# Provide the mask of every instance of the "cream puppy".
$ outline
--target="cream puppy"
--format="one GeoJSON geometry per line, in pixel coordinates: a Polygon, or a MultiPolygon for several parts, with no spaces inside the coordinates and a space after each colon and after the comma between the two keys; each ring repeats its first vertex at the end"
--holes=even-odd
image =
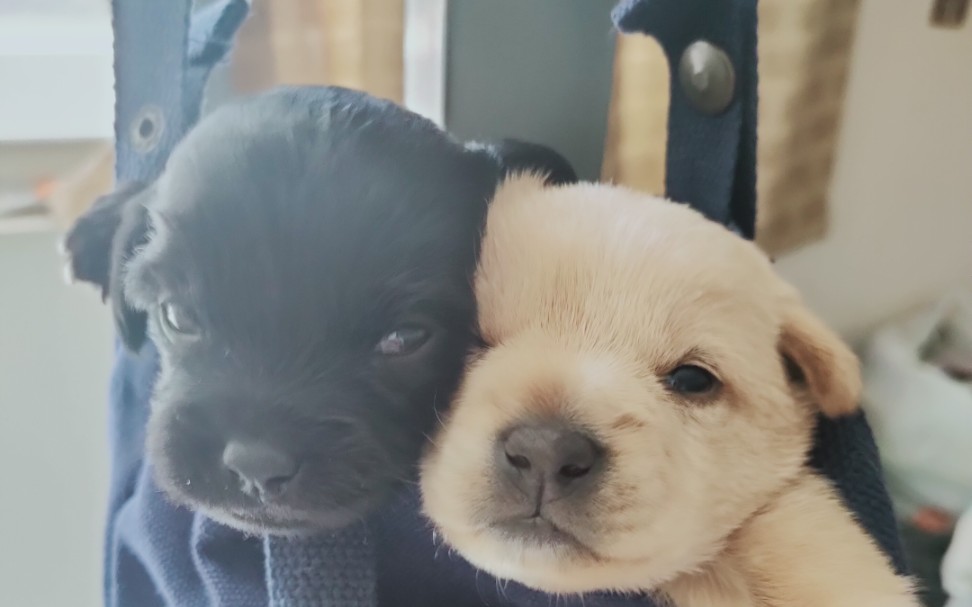
{"type": "Polygon", "coordinates": [[[580,593],[598,590],[647,591],[679,607],[791,606],[916,607],[908,581],[895,575],[888,561],[842,505],[834,490],[806,465],[816,413],[837,416],[855,412],[861,387],[858,362],[847,346],[804,307],[795,291],[776,276],[769,261],[755,246],[685,206],[611,186],[589,184],[550,188],[531,175],[508,180],[491,204],[475,287],[484,349],[474,357],[460,393],[429,448],[422,465],[423,507],[444,540],[479,569],[550,593],[580,593]]]}

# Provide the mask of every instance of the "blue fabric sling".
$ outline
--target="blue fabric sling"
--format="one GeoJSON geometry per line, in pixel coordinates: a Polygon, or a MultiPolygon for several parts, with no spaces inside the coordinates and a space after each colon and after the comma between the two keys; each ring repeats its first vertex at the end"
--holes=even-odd
{"type": "MultiPolygon", "coordinates": [[[[366,524],[316,538],[296,540],[251,538],[169,504],[155,487],[143,449],[148,403],[159,361],[151,343],[134,355],[119,346],[110,389],[110,432],[113,463],[106,535],[105,596],[108,607],[197,606],[395,607],[468,606],[548,607],[554,599],[513,584],[501,585],[445,551],[438,553],[418,511],[416,494],[405,493],[366,524]]],[[[756,24],[755,0],[639,0],[622,2],[612,15],[621,30],[656,36],[674,65],[688,43],[705,38],[727,51],[737,74],[735,99],[723,113],[713,116],[694,111],[676,82],[673,69],[666,185],[669,197],[691,203],[712,218],[731,225],[750,238],[755,226],[756,24]]],[[[191,0],[114,0],[117,182],[151,179],[162,170],[169,152],[198,117],[205,82],[212,66],[223,58],[248,8],[247,0],[223,0],[191,14],[191,0]]],[[[872,437],[866,421],[860,416],[837,422],[821,421],[812,462],[832,478],[860,520],[902,570],[901,552],[872,437]]],[[[651,605],[645,597],[593,596],[559,601],[555,604],[596,606],[651,605]]]]}

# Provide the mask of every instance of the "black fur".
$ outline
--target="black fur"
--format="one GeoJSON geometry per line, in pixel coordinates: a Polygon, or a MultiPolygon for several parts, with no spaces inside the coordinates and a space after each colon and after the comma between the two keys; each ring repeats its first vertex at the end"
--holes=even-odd
{"type": "Polygon", "coordinates": [[[146,446],[160,486],[175,500],[243,530],[287,533],[337,527],[364,515],[402,482],[410,480],[426,435],[455,388],[472,335],[475,309],[470,283],[486,204],[503,173],[558,165],[565,160],[544,148],[507,141],[499,148],[458,144],[429,122],[390,103],[340,88],[298,87],[278,90],[221,108],[200,123],[176,149],[159,181],[103,198],[69,235],[65,243],[77,278],[100,284],[111,298],[120,334],[130,347],[139,348],[148,328],[162,360],[146,446]],[[247,495],[221,458],[230,440],[259,442],[299,460],[300,470],[277,499],[263,500],[247,495]],[[403,326],[423,326],[431,335],[422,347],[406,356],[388,356],[374,351],[382,337],[403,326]],[[161,302],[177,304],[200,328],[188,338],[166,329],[159,316],[161,302]],[[521,151],[505,164],[504,153],[521,151]]]}
{"type": "Polygon", "coordinates": [[[522,170],[538,171],[546,176],[546,182],[551,185],[561,185],[575,183],[578,178],[571,164],[562,156],[548,147],[538,144],[512,139],[504,139],[494,144],[486,144],[485,148],[503,168],[506,173],[522,170]]]}

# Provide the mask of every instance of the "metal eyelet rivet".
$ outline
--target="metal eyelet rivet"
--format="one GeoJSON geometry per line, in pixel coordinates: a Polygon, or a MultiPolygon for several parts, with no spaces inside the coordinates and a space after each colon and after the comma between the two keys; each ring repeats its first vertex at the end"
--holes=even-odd
{"type": "Polygon", "coordinates": [[[156,106],[149,105],[142,108],[136,115],[131,124],[129,137],[134,148],[138,153],[146,154],[155,149],[161,140],[165,127],[164,115],[161,109],[156,106]]]}
{"type": "Polygon", "coordinates": [[[722,49],[704,40],[699,40],[687,46],[681,57],[678,70],[679,82],[686,96],[695,109],[706,114],[715,115],[724,111],[731,103],[735,94],[735,74],[730,58],[722,49]]]}

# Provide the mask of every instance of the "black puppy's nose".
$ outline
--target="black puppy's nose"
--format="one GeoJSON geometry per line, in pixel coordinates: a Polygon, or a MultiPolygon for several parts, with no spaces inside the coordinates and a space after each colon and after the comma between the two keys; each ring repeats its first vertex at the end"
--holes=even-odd
{"type": "Polygon", "coordinates": [[[497,454],[500,468],[505,470],[516,485],[530,496],[535,497],[542,503],[563,497],[596,476],[604,451],[596,441],[586,434],[565,426],[553,424],[535,424],[515,427],[502,440],[497,454]]]}
{"type": "Polygon", "coordinates": [[[239,477],[242,490],[246,493],[264,499],[277,497],[284,492],[288,483],[296,474],[299,464],[293,457],[280,450],[259,442],[230,441],[225,448],[222,456],[223,464],[239,477]]]}

